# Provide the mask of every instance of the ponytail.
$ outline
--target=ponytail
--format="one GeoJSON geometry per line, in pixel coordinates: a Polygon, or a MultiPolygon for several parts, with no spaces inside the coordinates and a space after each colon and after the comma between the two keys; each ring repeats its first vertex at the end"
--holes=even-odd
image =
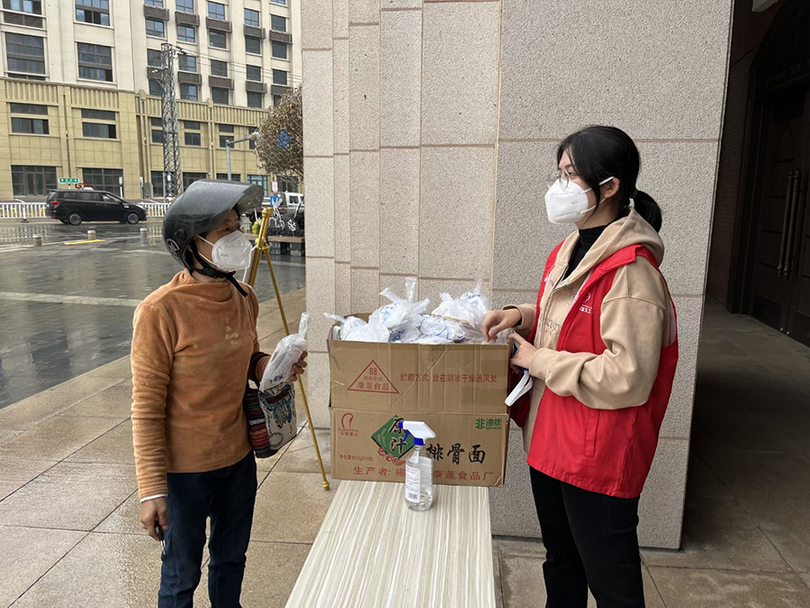
{"type": "MultiPolygon", "coordinates": [[[[641,217],[646,221],[659,233],[662,226],[662,215],[660,207],[652,197],[643,191],[637,190],[632,198],[633,204],[632,206],[641,217]]],[[[621,217],[626,217],[630,213],[631,205],[627,204],[622,209],[619,215],[621,217]]]]}

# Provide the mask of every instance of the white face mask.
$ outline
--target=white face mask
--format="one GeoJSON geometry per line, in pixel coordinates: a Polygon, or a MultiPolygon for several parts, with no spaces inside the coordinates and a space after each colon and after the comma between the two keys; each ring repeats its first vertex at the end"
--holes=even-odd
{"type": "MultiPolygon", "coordinates": [[[[558,224],[575,224],[584,218],[588,212],[593,210],[597,206],[589,207],[587,194],[592,188],[585,189],[570,180],[566,187],[561,180],[556,180],[545,195],[545,200],[548,218],[551,223],[558,224]]],[[[600,186],[615,178],[610,177],[600,182],[600,186]]],[[[600,203],[606,199],[601,199],[600,203]]]]}
{"type": "Polygon", "coordinates": [[[213,247],[212,254],[212,260],[205,260],[223,272],[232,272],[244,269],[250,266],[254,247],[250,241],[242,232],[233,232],[213,243],[201,237],[201,239],[213,247]]]}

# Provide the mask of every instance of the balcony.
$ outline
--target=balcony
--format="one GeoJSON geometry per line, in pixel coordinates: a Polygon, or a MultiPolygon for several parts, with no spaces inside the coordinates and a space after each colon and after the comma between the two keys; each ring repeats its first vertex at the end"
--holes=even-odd
{"type": "Polygon", "coordinates": [[[184,12],[176,11],[175,14],[175,20],[178,26],[179,25],[194,27],[199,27],[200,21],[200,17],[196,14],[192,14],[184,12]]]}
{"type": "Polygon", "coordinates": [[[210,75],[209,78],[209,84],[211,87],[228,89],[233,91],[233,79],[229,78],[222,77],[210,75]]]}
{"type": "Polygon", "coordinates": [[[206,21],[206,25],[208,29],[226,33],[232,33],[232,23],[229,21],[225,21],[211,18],[207,16],[206,21]]]}
{"type": "Polygon", "coordinates": [[[266,37],[266,30],[263,28],[248,25],[244,25],[244,36],[249,37],[256,38],[264,40],[266,37]]]}
{"type": "Polygon", "coordinates": [[[262,82],[246,81],[246,92],[253,92],[257,93],[266,94],[267,92],[267,84],[262,82]]]}
{"type": "Polygon", "coordinates": [[[292,38],[291,34],[273,31],[270,31],[270,40],[276,42],[281,42],[287,44],[292,44],[292,38]]]}
{"type": "Polygon", "coordinates": [[[170,21],[170,13],[168,9],[145,5],[144,6],[144,15],[146,18],[166,22],[170,21]]]}

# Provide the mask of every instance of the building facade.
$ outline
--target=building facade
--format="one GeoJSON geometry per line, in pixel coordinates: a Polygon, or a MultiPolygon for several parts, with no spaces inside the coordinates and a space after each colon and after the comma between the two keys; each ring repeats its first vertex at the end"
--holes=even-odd
{"type": "MultiPolygon", "coordinates": [[[[175,65],[183,180],[185,185],[203,177],[222,178],[228,175],[224,140],[244,138],[256,129],[267,107],[301,81],[300,42],[300,15],[297,0],[235,0],[228,2],[181,0],[112,1],[106,0],[3,0],[1,25],[4,78],[0,82],[1,141],[0,198],[41,196],[58,185],[58,178],[72,178],[134,198],[162,195],[162,135],[159,67],[161,44],[169,43],[181,49],[175,65]]],[[[234,179],[249,180],[268,186],[271,179],[258,166],[250,141],[232,149],[231,168],[234,179]]]]}

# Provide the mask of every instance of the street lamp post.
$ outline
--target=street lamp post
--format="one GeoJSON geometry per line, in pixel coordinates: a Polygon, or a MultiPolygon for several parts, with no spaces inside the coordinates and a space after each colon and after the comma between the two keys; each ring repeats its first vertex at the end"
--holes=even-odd
{"type": "Polygon", "coordinates": [[[231,181],[232,177],[231,166],[231,148],[236,144],[248,141],[254,140],[256,137],[258,132],[254,132],[248,137],[237,140],[226,140],[226,149],[227,171],[228,181],[231,181]]]}

